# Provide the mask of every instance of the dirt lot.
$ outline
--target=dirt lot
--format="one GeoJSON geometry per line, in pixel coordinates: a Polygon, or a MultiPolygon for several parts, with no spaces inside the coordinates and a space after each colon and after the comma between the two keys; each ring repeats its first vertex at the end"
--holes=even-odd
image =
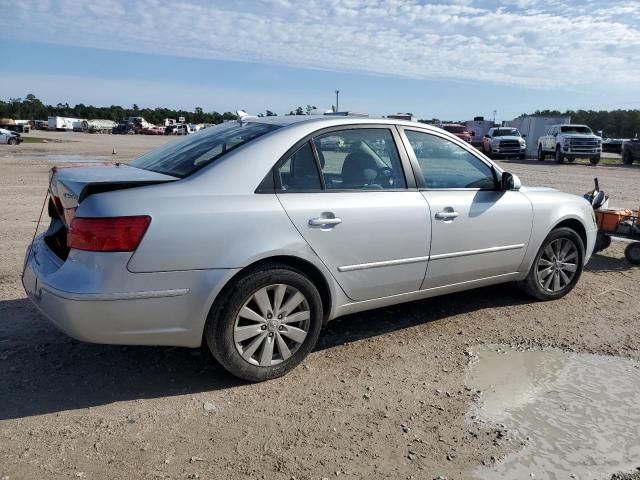
{"type": "MultiPolygon", "coordinates": [[[[464,385],[469,348],[483,344],[504,344],[531,347],[556,347],[567,351],[601,353],[640,360],[640,269],[632,267],[623,259],[623,244],[617,243],[591,261],[579,285],[567,298],[551,303],[535,303],[507,284],[354,315],[331,323],[322,335],[319,345],[302,366],[283,378],[258,385],[240,383],[226,374],[199,350],[159,347],[117,347],[79,343],[61,334],[36,312],[24,295],[19,278],[25,248],[32,237],[44,196],[50,163],[45,155],[91,155],[110,157],[113,146],[124,161],[168,139],[164,137],[106,136],[65,133],[36,133],[50,142],[0,148],[0,406],[0,478],[230,478],[234,479],[411,478],[469,478],[478,465],[490,465],[523,444],[517,433],[478,421],[467,413],[482,396],[464,385]]],[[[596,175],[615,205],[637,207],[640,203],[640,167],[568,165],[530,161],[502,163],[529,185],[547,185],[580,195],[590,187],[596,175]]],[[[592,478],[604,478],[595,465],[592,478]]]]}

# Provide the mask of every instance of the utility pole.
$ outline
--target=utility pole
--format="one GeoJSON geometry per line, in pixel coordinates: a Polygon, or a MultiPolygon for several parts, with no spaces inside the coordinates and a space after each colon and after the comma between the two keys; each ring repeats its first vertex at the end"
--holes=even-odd
{"type": "Polygon", "coordinates": [[[493,124],[495,127],[496,117],[497,110],[493,110],[493,124]]]}
{"type": "Polygon", "coordinates": [[[340,111],[339,110],[339,95],[340,91],[339,90],[335,90],[336,98],[336,112],[340,111]]]}

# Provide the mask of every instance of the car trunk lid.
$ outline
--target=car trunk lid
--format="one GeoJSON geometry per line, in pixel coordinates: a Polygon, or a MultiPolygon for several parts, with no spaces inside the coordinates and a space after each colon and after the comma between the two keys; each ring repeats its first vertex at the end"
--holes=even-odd
{"type": "Polygon", "coordinates": [[[179,178],[160,173],[128,166],[124,164],[107,164],[109,165],[87,166],[53,167],[51,170],[49,191],[53,197],[58,199],[61,206],[65,209],[74,209],[87,197],[92,194],[121,189],[161,183],[175,181],[179,178]]]}

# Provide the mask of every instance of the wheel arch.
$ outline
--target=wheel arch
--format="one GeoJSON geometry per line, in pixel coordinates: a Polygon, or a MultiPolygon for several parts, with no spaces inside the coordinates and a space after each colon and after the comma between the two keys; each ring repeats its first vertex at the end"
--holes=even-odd
{"type": "Polygon", "coordinates": [[[573,230],[578,234],[582,241],[586,252],[588,241],[586,228],[580,220],[576,218],[567,218],[555,224],[552,228],[551,231],[564,227],[569,228],[573,230]]]}
{"type": "Polygon", "coordinates": [[[565,215],[561,216],[553,221],[548,223],[544,230],[547,233],[539,232],[536,238],[532,238],[522,263],[518,270],[524,274],[530,270],[537,253],[547,237],[551,232],[559,228],[565,227],[574,230],[583,242],[584,249],[585,261],[590,258],[589,245],[589,235],[583,219],[574,213],[565,212],[565,215]]]}
{"type": "Polygon", "coordinates": [[[323,271],[312,262],[308,260],[298,256],[287,254],[275,254],[257,259],[239,269],[234,275],[229,278],[210,304],[210,311],[218,301],[226,295],[229,289],[233,288],[234,282],[248,271],[275,264],[279,264],[291,267],[307,276],[317,288],[321,298],[323,310],[323,326],[327,323],[335,307],[335,296],[328,279],[323,271]]]}

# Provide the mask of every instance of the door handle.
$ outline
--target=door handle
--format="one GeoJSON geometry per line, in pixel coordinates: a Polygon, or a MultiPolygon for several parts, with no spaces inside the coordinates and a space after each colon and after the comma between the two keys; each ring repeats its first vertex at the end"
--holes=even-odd
{"type": "Polygon", "coordinates": [[[438,212],[435,214],[435,218],[439,220],[453,220],[459,216],[459,213],[455,211],[450,210],[452,211],[444,210],[446,211],[438,212]]]}
{"type": "Polygon", "coordinates": [[[342,219],[335,216],[334,212],[322,212],[320,217],[310,219],[308,223],[310,227],[320,227],[322,228],[331,227],[342,223],[342,219]]]}

